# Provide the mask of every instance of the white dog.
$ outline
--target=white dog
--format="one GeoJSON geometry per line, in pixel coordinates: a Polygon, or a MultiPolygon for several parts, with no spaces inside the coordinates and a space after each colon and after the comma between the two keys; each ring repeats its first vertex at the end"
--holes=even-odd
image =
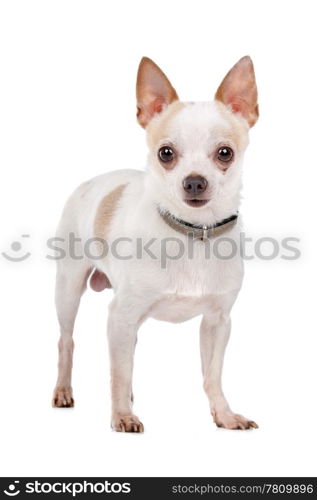
{"type": "Polygon", "coordinates": [[[215,424],[228,429],[246,429],[258,427],[254,422],[234,413],[229,406],[221,389],[221,377],[224,354],[230,331],[230,312],[242,283],[243,267],[241,255],[231,249],[239,246],[241,223],[238,214],[243,156],[248,143],[248,131],[258,119],[257,91],[253,66],[250,57],[243,57],[228,73],[217,90],[214,101],[206,103],[184,103],[179,101],[176,92],[165,75],[155,63],[146,57],[141,60],[137,81],[138,122],[146,129],[149,151],[147,171],[123,170],[99,176],[81,185],[70,198],[64,210],[57,234],[65,243],[65,257],[57,261],[56,304],[61,333],[59,344],[59,373],[52,404],[57,407],[73,407],[71,380],[73,348],[73,328],[81,297],[90,275],[90,286],[97,291],[112,287],[115,293],[109,309],[108,332],[111,367],[112,427],[115,431],[143,432],[143,425],[133,411],[132,377],[134,353],[138,328],[149,317],[172,322],[181,322],[201,314],[201,354],[204,385],[215,424]],[[73,258],[69,249],[70,234],[79,239],[83,258],[73,258]],[[219,243],[217,252],[205,252],[221,240],[222,256],[219,243]]]}

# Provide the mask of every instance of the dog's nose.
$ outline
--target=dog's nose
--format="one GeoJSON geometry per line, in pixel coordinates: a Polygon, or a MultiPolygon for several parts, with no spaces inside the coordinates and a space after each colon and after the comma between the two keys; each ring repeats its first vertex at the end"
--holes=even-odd
{"type": "Polygon", "coordinates": [[[204,177],[200,176],[187,176],[183,181],[183,187],[186,192],[193,196],[199,195],[203,193],[206,189],[208,184],[207,180],[204,177]]]}

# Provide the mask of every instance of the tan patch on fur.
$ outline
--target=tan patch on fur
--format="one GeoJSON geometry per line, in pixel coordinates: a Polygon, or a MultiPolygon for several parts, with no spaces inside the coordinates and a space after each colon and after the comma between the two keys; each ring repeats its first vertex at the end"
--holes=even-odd
{"type": "Polygon", "coordinates": [[[178,112],[185,107],[185,104],[179,101],[175,101],[166,108],[162,115],[155,118],[150,122],[147,128],[148,140],[150,145],[154,146],[164,137],[168,136],[168,131],[169,125],[171,121],[178,112]]]}
{"type": "MultiPolygon", "coordinates": [[[[234,144],[236,144],[239,150],[244,148],[248,139],[248,128],[247,124],[243,118],[236,115],[231,112],[226,105],[219,101],[215,101],[217,105],[219,112],[226,121],[230,123],[231,127],[230,134],[226,129],[224,135],[232,140],[234,144]]],[[[218,133],[221,135],[221,128],[218,133]]]]}
{"type": "Polygon", "coordinates": [[[123,184],[118,186],[104,197],[98,207],[95,219],[94,226],[94,234],[96,238],[104,239],[108,231],[115,211],[117,207],[118,203],[127,184],[123,184]]]}

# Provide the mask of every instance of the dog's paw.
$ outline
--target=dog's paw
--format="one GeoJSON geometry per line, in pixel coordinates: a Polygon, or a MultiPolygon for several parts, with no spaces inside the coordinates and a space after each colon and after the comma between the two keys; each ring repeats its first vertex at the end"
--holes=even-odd
{"type": "Polygon", "coordinates": [[[218,427],[224,428],[232,430],[242,430],[253,429],[258,428],[258,425],[253,421],[247,419],[239,414],[235,414],[231,412],[215,412],[213,415],[214,421],[218,427]]]}
{"type": "Polygon", "coordinates": [[[56,387],[54,391],[52,403],[52,406],[58,408],[69,408],[74,406],[74,400],[72,396],[72,388],[70,387],[56,387]]]}
{"type": "Polygon", "coordinates": [[[114,414],[112,418],[111,426],[114,431],[119,432],[142,433],[144,432],[144,427],[138,418],[138,417],[132,414],[126,415],[118,414],[114,414]]]}

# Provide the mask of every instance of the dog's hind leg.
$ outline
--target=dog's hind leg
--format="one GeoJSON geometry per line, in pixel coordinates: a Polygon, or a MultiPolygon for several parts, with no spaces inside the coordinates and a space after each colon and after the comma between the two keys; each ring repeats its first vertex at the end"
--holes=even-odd
{"type": "Polygon", "coordinates": [[[71,380],[73,352],[74,345],[73,338],[73,333],[74,325],[81,297],[86,288],[86,284],[90,271],[89,265],[83,261],[75,261],[67,258],[67,261],[58,262],[56,281],[56,293],[55,295],[57,314],[60,327],[60,337],[58,346],[59,350],[58,376],[52,403],[54,407],[70,407],[74,406],[74,401],[72,393],[71,380]]]}

